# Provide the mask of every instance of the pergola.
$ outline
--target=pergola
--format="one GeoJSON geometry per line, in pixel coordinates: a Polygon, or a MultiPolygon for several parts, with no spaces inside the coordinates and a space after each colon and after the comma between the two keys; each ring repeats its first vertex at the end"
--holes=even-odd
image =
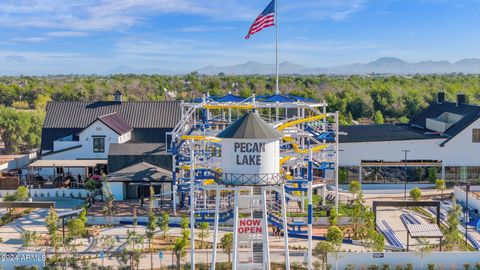
{"type": "Polygon", "coordinates": [[[377,208],[380,207],[436,207],[436,222],[439,227],[440,223],[440,201],[373,201],[372,204],[372,208],[374,213],[375,223],[376,224],[376,216],[377,208]]]}
{"type": "Polygon", "coordinates": [[[422,238],[439,239],[440,241],[440,251],[442,251],[442,243],[443,235],[438,225],[436,224],[405,224],[405,225],[407,229],[407,251],[409,251],[409,239],[412,238],[417,239],[422,238]]]}

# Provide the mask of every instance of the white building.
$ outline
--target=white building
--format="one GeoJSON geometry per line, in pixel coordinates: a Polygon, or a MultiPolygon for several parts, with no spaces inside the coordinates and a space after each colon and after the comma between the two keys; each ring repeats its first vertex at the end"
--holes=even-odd
{"type": "Polygon", "coordinates": [[[340,130],[348,134],[340,137],[340,167],[349,169],[343,171],[342,182],[354,179],[358,179],[364,183],[403,183],[406,174],[410,183],[432,183],[435,178],[442,178],[449,181],[479,180],[480,172],[480,106],[465,103],[465,94],[458,94],[456,102],[445,101],[445,93],[438,93],[436,101],[407,124],[391,125],[393,124],[344,126],[340,130]],[[429,168],[436,168],[437,176],[434,175],[435,170],[429,168]]]}

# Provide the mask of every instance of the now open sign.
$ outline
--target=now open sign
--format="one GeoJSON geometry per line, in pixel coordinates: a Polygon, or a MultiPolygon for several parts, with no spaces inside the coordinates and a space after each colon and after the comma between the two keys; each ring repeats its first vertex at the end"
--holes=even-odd
{"type": "Polygon", "coordinates": [[[254,238],[258,238],[258,236],[262,234],[262,219],[254,218],[243,218],[239,219],[239,225],[237,229],[238,237],[239,241],[244,241],[249,240],[254,238]]]}

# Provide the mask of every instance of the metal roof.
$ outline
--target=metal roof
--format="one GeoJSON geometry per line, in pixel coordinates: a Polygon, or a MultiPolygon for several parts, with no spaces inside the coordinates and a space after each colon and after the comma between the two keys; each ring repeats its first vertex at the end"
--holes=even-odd
{"type": "Polygon", "coordinates": [[[108,177],[108,182],[147,182],[158,181],[156,182],[165,181],[171,181],[172,176],[172,172],[168,170],[161,168],[145,162],[140,162],[135,164],[112,173],[108,177]]]}
{"type": "Polygon", "coordinates": [[[340,143],[366,142],[385,141],[415,140],[434,139],[446,139],[438,134],[431,133],[427,133],[423,130],[405,125],[379,124],[381,125],[358,125],[340,126],[340,131],[348,134],[339,136],[340,143]]]}
{"type": "MultiPolygon", "coordinates": [[[[427,109],[423,110],[420,114],[410,120],[409,124],[412,126],[424,129],[426,129],[426,118],[436,118],[446,112],[456,114],[463,116],[461,119],[445,131],[444,134],[447,137],[452,138],[462,131],[480,117],[480,106],[471,104],[467,104],[463,103],[457,105],[457,102],[447,102],[445,101],[441,103],[432,103],[427,109]]],[[[444,145],[448,140],[443,143],[444,145]]]]}
{"type": "Polygon", "coordinates": [[[439,238],[443,237],[443,235],[438,225],[436,224],[405,224],[407,230],[412,238],[439,238]]]}
{"type": "Polygon", "coordinates": [[[224,130],[217,135],[218,138],[224,138],[247,139],[278,139],[282,138],[282,134],[275,129],[261,118],[257,113],[253,112],[249,112],[230,125],[224,130]]]}
{"type": "Polygon", "coordinates": [[[110,144],[108,155],[130,156],[153,155],[170,155],[170,153],[166,152],[166,148],[165,144],[161,143],[125,143],[121,144],[110,144]]]}
{"type": "Polygon", "coordinates": [[[181,113],[180,102],[174,101],[126,101],[122,102],[106,101],[96,101],[92,102],[76,101],[53,101],[47,103],[46,115],[43,128],[78,128],[82,129],[86,127],[98,118],[98,117],[116,112],[122,118],[133,128],[174,128],[176,124],[180,121],[181,113]]]}
{"type": "Polygon", "coordinates": [[[122,135],[128,132],[132,131],[132,127],[121,117],[115,112],[110,114],[109,114],[98,117],[99,122],[100,121],[110,128],[115,132],[120,135],[122,135]]]}
{"type": "Polygon", "coordinates": [[[28,165],[28,167],[65,167],[69,168],[80,167],[94,167],[99,164],[103,165],[107,165],[107,160],[46,160],[42,159],[44,160],[38,160],[28,165]]]}

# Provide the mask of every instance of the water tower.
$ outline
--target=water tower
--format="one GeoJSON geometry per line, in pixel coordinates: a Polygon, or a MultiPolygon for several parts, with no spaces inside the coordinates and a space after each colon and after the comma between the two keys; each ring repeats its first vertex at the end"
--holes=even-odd
{"type": "MultiPolygon", "coordinates": [[[[266,122],[255,112],[248,112],[216,136],[222,139],[221,144],[221,170],[216,177],[217,183],[234,188],[234,244],[232,268],[234,270],[241,268],[248,269],[270,269],[270,261],[268,231],[267,190],[276,185],[280,185],[282,203],[283,228],[287,228],[286,217],[286,209],[284,179],[280,172],[280,141],[283,135],[266,122]],[[241,212],[243,218],[238,218],[241,212]]],[[[288,245],[288,236],[285,229],[284,235],[285,243],[286,265],[289,270],[288,245]]]]}

